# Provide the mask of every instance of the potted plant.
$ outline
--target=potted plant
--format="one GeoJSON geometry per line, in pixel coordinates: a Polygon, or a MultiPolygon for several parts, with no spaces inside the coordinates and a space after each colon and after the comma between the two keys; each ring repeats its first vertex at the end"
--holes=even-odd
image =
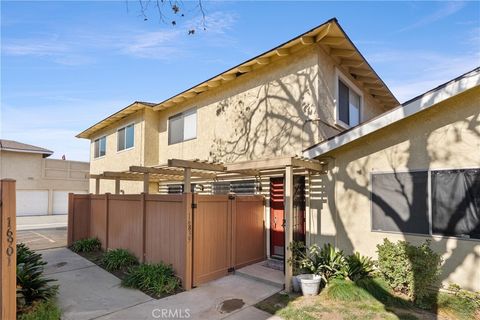
{"type": "Polygon", "coordinates": [[[306,257],[306,247],[304,243],[300,241],[294,241],[290,243],[288,248],[292,253],[291,259],[290,257],[287,262],[292,266],[293,273],[292,280],[292,286],[294,292],[300,292],[301,286],[300,282],[299,277],[304,270],[302,267],[302,262],[306,257]]]}
{"type": "Polygon", "coordinates": [[[315,244],[307,249],[304,257],[301,262],[301,268],[309,271],[309,273],[298,275],[297,278],[300,282],[301,291],[304,296],[311,295],[317,295],[319,291],[321,282],[322,282],[321,269],[322,266],[320,258],[320,251],[317,245],[315,244]]]}

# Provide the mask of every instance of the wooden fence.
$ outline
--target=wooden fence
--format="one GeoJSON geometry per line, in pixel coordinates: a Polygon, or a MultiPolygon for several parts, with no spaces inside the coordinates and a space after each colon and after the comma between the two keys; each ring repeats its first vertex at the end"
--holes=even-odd
{"type": "Polygon", "coordinates": [[[14,180],[6,179],[0,180],[0,230],[1,234],[0,243],[1,250],[0,273],[1,278],[0,289],[0,319],[5,320],[16,319],[16,189],[14,180]]]}
{"type": "Polygon", "coordinates": [[[191,194],[173,195],[151,195],[147,194],[133,195],[83,195],[69,194],[68,239],[68,246],[80,239],[91,237],[98,237],[102,243],[103,249],[110,249],[121,248],[129,250],[143,262],[155,263],[162,262],[172,265],[180,279],[185,290],[191,289],[191,270],[192,216],[191,194]]]}
{"type": "Polygon", "coordinates": [[[265,259],[264,201],[262,196],[200,195],[188,193],[179,195],[149,195],[145,194],[135,195],[69,195],[68,245],[77,240],[89,237],[98,237],[104,249],[124,248],[136,255],[141,261],[153,263],[161,262],[172,264],[177,275],[181,278],[184,289],[188,290],[193,286],[218,278],[237,268],[265,259]]]}

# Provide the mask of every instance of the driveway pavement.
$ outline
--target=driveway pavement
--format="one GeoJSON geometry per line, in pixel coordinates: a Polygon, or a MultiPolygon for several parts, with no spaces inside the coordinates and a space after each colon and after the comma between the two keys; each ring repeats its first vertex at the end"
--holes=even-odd
{"type": "Polygon", "coordinates": [[[150,297],[137,290],[129,289],[121,287],[119,279],[87,260],[64,248],[40,251],[48,263],[46,267],[46,273],[52,278],[57,279],[60,286],[58,298],[58,302],[62,312],[62,319],[180,319],[227,319],[231,320],[242,319],[257,320],[273,319],[271,315],[255,308],[252,305],[279,291],[279,287],[237,275],[228,276],[200,286],[192,290],[162,299],[157,300],[150,297]]]}
{"type": "Polygon", "coordinates": [[[63,228],[40,229],[28,230],[23,230],[17,231],[17,243],[24,243],[30,248],[34,250],[39,250],[52,248],[65,247],[67,243],[67,230],[64,226],[63,228]]]}

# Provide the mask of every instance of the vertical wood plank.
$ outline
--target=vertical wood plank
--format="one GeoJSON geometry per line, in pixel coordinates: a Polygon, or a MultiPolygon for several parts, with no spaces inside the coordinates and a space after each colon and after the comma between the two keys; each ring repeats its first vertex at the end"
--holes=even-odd
{"type": "MultiPolygon", "coordinates": [[[[289,261],[292,255],[291,251],[288,248],[293,240],[293,182],[293,166],[286,166],[285,170],[284,203],[284,210],[286,222],[285,231],[285,254],[284,261],[289,261]]],[[[293,272],[291,264],[285,263],[285,292],[291,292],[292,286],[291,284],[293,272]]]]}
{"type": "Polygon", "coordinates": [[[141,204],[142,220],[142,252],[141,261],[145,263],[146,257],[146,200],[145,193],[142,193],[141,196],[140,200],[141,204]]]}
{"type": "Polygon", "coordinates": [[[186,231],[185,254],[185,270],[184,283],[183,285],[185,290],[189,290],[192,288],[193,266],[193,217],[192,200],[195,204],[195,194],[186,193],[183,200],[184,204],[185,219],[186,225],[186,231]]]}
{"type": "Polygon", "coordinates": [[[149,173],[145,173],[144,175],[143,188],[143,192],[146,194],[150,193],[149,192],[149,177],[150,177],[149,173]]]}
{"type": "Polygon", "coordinates": [[[1,276],[0,293],[1,306],[0,307],[0,319],[5,320],[16,319],[16,194],[15,181],[10,179],[5,179],[0,181],[0,217],[1,221],[0,225],[1,237],[1,255],[0,272],[1,276]]]}
{"type": "Polygon", "coordinates": [[[106,227],[105,234],[105,250],[108,250],[109,246],[109,207],[110,193],[106,193],[105,196],[105,214],[106,218],[105,229],[106,227]]]}
{"type": "Polygon", "coordinates": [[[74,195],[73,193],[69,193],[68,198],[68,215],[67,236],[67,246],[71,246],[74,240],[74,195]]]}

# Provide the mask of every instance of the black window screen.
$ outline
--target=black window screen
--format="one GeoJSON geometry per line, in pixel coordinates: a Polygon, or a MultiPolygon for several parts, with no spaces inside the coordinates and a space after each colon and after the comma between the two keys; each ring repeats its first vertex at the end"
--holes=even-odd
{"type": "Polygon", "coordinates": [[[386,173],[372,174],[372,229],[378,231],[389,231],[409,233],[430,234],[428,204],[428,171],[422,171],[420,172],[394,173],[386,173]]]}
{"type": "Polygon", "coordinates": [[[227,194],[230,192],[237,194],[254,194],[256,189],[254,180],[244,180],[242,181],[235,181],[227,182],[229,181],[220,182],[216,182],[212,184],[212,194],[227,194]]]}
{"type": "MultiPolygon", "coordinates": [[[[167,185],[168,190],[168,194],[179,194],[183,193],[184,186],[182,185],[184,184],[170,184],[172,185],[167,185]]],[[[194,192],[197,184],[191,184],[191,192],[194,192]]]]}
{"type": "Polygon", "coordinates": [[[432,233],[437,234],[451,236],[459,236],[480,239],[480,169],[469,169],[467,170],[450,170],[432,171],[431,181],[432,187],[432,233]]]}
{"type": "Polygon", "coordinates": [[[339,80],[338,83],[338,99],[339,99],[338,103],[339,111],[338,109],[339,114],[338,118],[343,122],[346,124],[350,124],[349,113],[349,88],[343,82],[339,80]]]}

